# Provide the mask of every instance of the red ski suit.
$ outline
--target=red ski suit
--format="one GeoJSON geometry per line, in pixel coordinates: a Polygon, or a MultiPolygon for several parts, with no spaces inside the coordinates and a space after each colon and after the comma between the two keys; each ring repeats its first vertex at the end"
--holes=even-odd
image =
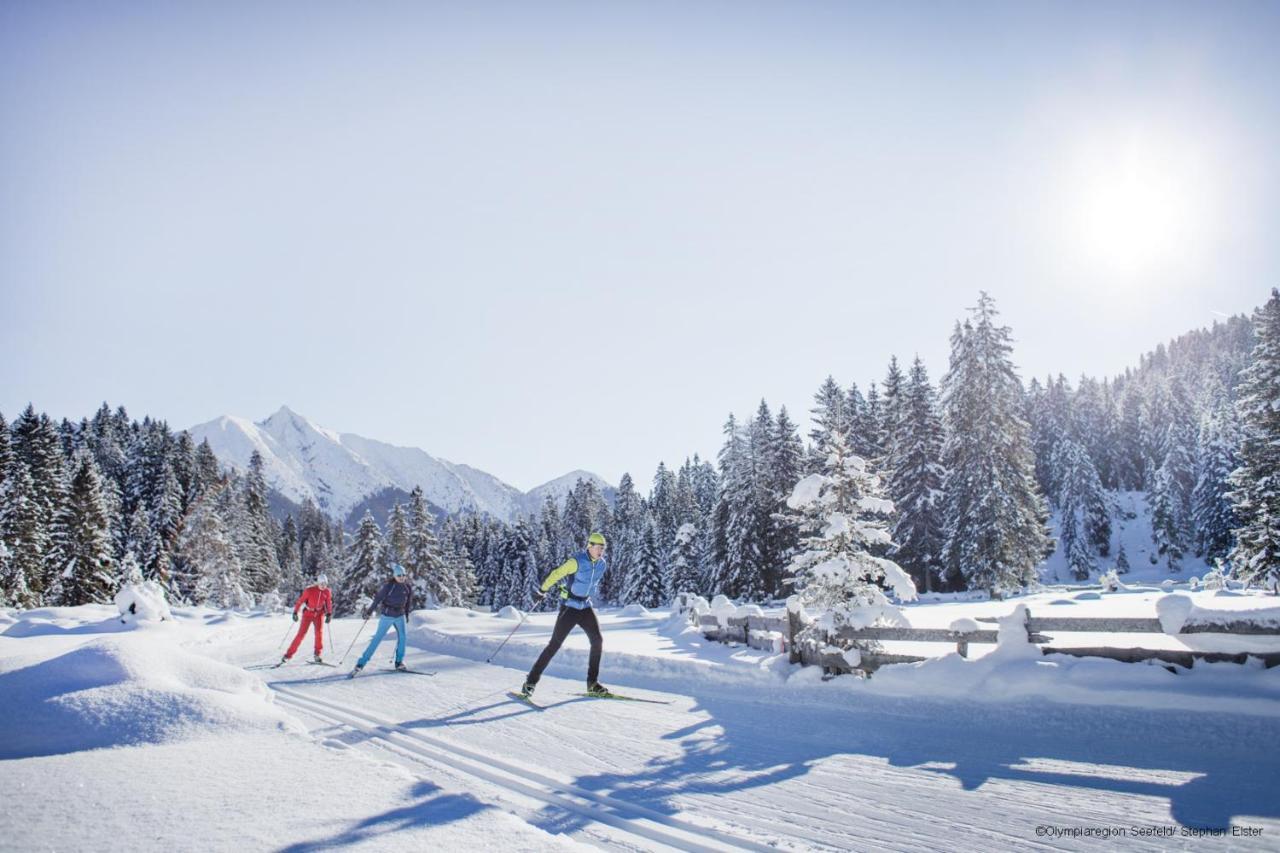
{"type": "Polygon", "coordinates": [[[310,627],[315,625],[314,654],[320,656],[323,649],[323,620],[326,615],[332,614],[332,595],[329,589],[311,585],[303,591],[293,608],[295,615],[300,607],[305,607],[300,628],[288,649],[286,657],[293,657],[310,627]]]}

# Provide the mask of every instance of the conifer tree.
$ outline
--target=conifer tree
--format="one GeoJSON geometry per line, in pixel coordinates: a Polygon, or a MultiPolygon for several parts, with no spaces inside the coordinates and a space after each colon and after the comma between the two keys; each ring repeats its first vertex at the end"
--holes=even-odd
{"type": "Polygon", "coordinates": [[[940,461],[943,444],[943,430],[934,391],[922,361],[916,356],[912,366],[908,383],[900,394],[899,423],[895,431],[897,436],[887,463],[889,474],[886,489],[896,508],[892,537],[896,545],[890,556],[911,575],[918,589],[933,592],[940,578],[942,552],[944,539],[942,493],[945,472],[940,461]]]}
{"type": "Polygon", "coordinates": [[[388,515],[385,536],[386,551],[385,557],[388,562],[396,562],[408,566],[405,560],[407,554],[408,540],[407,523],[404,506],[399,503],[395,503],[388,515]]]}
{"type": "Polygon", "coordinates": [[[56,527],[55,546],[62,569],[58,578],[59,603],[64,606],[109,602],[118,585],[111,535],[111,520],[108,516],[101,489],[101,479],[92,455],[86,450],[80,450],[74,456],[66,502],[60,511],[56,527]]]}
{"type": "Polygon", "coordinates": [[[832,377],[828,376],[814,396],[815,407],[809,410],[814,427],[809,436],[812,443],[809,461],[809,470],[817,470],[821,468],[828,454],[829,436],[836,430],[847,431],[849,425],[846,411],[847,405],[844,393],[832,377]]]}
{"type": "Polygon", "coordinates": [[[668,589],[663,562],[660,558],[657,540],[657,526],[651,516],[646,519],[640,541],[640,549],[635,569],[631,576],[631,585],[625,596],[627,603],[636,603],[648,608],[657,607],[667,602],[668,589]]]}
{"type": "Polygon", "coordinates": [[[822,472],[808,475],[797,483],[786,503],[796,514],[802,534],[801,551],[790,564],[788,572],[801,604],[818,612],[823,629],[831,632],[846,626],[863,626],[882,619],[891,619],[891,607],[881,588],[888,587],[901,600],[913,600],[917,595],[910,577],[894,561],[873,555],[872,550],[891,544],[886,520],[893,510],[891,502],[883,498],[880,480],[868,470],[867,462],[847,448],[843,434],[836,432],[830,438],[830,452],[822,472]]]}
{"type": "Polygon", "coordinates": [[[247,590],[257,595],[275,590],[279,584],[281,571],[278,561],[276,524],[269,511],[263,457],[256,450],[252,453],[243,483],[243,514],[240,519],[241,526],[236,536],[240,550],[242,567],[247,590]]]}
{"type": "Polygon", "coordinates": [[[1059,543],[1066,557],[1068,566],[1077,580],[1085,580],[1096,567],[1094,550],[1104,556],[1108,553],[1110,534],[1110,520],[1098,475],[1084,447],[1069,437],[1063,437],[1055,451],[1052,461],[1053,479],[1060,486],[1057,502],[1060,518],[1059,543]]]}
{"type": "Polygon", "coordinates": [[[43,602],[42,592],[33,588],[29,578],[42,576],[51,545],[50,532],[43,524],[39,505],[32,496],[34,490],[27,467],[15,454],[10,460],[4,481],[0,485],[0,538],[6,546],[5,574],[0,580],[5,597],[12,606],[26,609],[40,606],[43,602]]]}
{"type": "Polygon", "coordinates": [[[449,575],[449,569],[442,557],[440,544],[434,532],[432,519],[427,507],[424,493],[420,486],[416,486],[410,495],[407,513],[401,513],[404,541],[401,561],[412,578],[420,603],[447,606],[456,606],[464,603],[457,579],[449,575]]]}
{"type": "Polygon", "coordinates": [[[252,606],[253,598],[244,588],[240,560],[229,529],[223,518],[223,507],[217,495],[209,494],[194,504],[179,536],[177,546],[182,570],[174,579],[178,599],[197,605],[207,604],[212,607],[242,609],[252,606]]]}
{"type": "Polygon", "coordinates": [[[1230,474],[1238,465],[1236,451],[1240,443],[1226,408],[1204,416],[1199,441],[1200,468],[1196,486],[1192,495],[1192,527],[1195,532],[1195,552],[1209,562],[1227,558],[1234,543],[1233,531],[1238,524],[1229,496],[1230,474]]]}
{"type": "Polygon", "coordinates": [[[1256,341],[1249,366],[1243,374],[1237,405],[1242,434],[1239,452],[1239,466],[1232,474],[1230,499],[1240,526],[1236,530],[1236,544],[1231,554],[1232,569],[1241,580],[1280,589],[1280,480],[1276,477],[1280,469],[1280,291],[1273,289],[1269,301],[1254,313],[1253,322],[1256,341]]]}
{"type": "MultiPolygon", "coordinates": [[[[629,473],[624,473],[620,481],[616,495],[612,530],[609,540],[609,569],[602,583],[602,593],[608,601],[622,601],[630,583],[630,579],[638,558],[644,513],[643,500],[635,490],[633,479],[629,473]]],[[[553,565],[555,559],[563,559],[567,554],[555,556],[549,565],[553,565]]]]}
{"type": "Polygon", "coordinates": [[[701,593],[701,583],[699,541],[700,537],[697,529],[693,523],[685,523],[678,530],[671,551],[669,563],[671,569],[670,590],[671,595],[682,593],[701,593]]]}
{"type": "Polygon", "coordinates": [[[345,567],[338,595],[335,600],[335,612],[346,615],[356,612],[361,600],[371,599],[376,593],[387,573],[387,564],[382,533],[370,511],[366,510],[357,529],[354,540],[345,557],[345,567]]]}
{"type": "Polygon", "coordinates": [[[942,453],[947,476],[944,486],[945,543],[942,557],[952,583],[996,592],[1026,585],[1035,580],[1036,567],[1047,552],[1050,540],[1045,529],[1047,510],[1037,487],[1028,426],[1022,414],[1022,389],[1011,360],[1010,328],[996,325],[994,301],[983,292],[971,319],[953,333],[950,369],[943,381],[944,421],[948,437],[942,453]]]}
{"type": "Polygon", "coordinates": [[[288,598],[300,593],[308,584],[303,578],[297,525],[291,513],[286,519],[282,529],[279,547],[278,558],[281,569],[280,591],[288,598]]]}

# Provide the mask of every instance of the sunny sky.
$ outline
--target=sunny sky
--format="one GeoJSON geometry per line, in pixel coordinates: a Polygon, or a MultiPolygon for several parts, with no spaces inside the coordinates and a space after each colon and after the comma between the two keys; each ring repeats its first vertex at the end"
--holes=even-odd
{"type": "Polygon", "coordinates": [[[284,403],[318,423],[475,465],[525,489],[579,467],[616,481],[627,470],[646,489],[658,461],[717,453],[726,414],[751,415],[762,396],[805,423],[813,392],[829,372],[845,386],[882,378],[889,355],[923,357],[935,382],[945,369],[951,326],[986,288],[1014,330],[1022,375],[1114,375],[1161,341],[1263,303],[1280,276],[1280,3],[1253,3],[294,3],[8,2],[0,6],[0,408],[10,421],[28,402],[58,418],[90,415],[103,400],[184,428],[226,413],[262,419],[284,403]]]}

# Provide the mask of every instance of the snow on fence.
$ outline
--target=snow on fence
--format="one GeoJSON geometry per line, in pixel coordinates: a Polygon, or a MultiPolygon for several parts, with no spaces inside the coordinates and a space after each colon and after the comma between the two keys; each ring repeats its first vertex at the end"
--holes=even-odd
{"type": "MultiPolygon", "coordinates": [[[[967,658],[971,643],[997,644],[999,631],[978,626],[977,622],[993,623],[1000,620],[989,617],[960,621],[975,627],[959,630],[928,628],[876,627],[860,629],[846,628],[820,639],[796,639],[810,624],[802,613],[789,612],[781,616],[748,615],[740,616],[689,609],[690,618],[706,638],[725,643],[742,643],[756,649],[788,652],[792,663],[822,666],[827,673],[838,674],[860,671],[868,675],[883,665],[924,661],[927,657],[886,652],[877,645],[883,641],[954,643],[958,654],[967,658]]],[[[1267,618],[1257,622],[1243,619],[1192,621],[1188,599],[1187,608],[1174,614],[1162,612],[1162,618],[1035,617],[1028,610],[1023,624],[1027,642],[1041,646],[1042,655],[1062,654],[1080,657],[1102,657],[1124,662],[1158,661],[1191,669],[1195,661],[1244,663],[1251,657],[1259,658],[1267,669],[1280,664],[1280,652],[1232,652],[1103,646],[1082,647],[1053,645],[1053,635],[1078,632],[1109,634],[1151,633],[1173,636],[1197,633],[1280,636],[1280,624],[1267,618]]]]}

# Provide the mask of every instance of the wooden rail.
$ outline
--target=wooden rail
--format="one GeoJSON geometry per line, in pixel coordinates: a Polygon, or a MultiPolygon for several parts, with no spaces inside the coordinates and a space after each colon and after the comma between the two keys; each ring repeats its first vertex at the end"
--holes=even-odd
{"type": "MultiPolygon", "coordinates": [[[[967,658],[970,643],[998,643],[998,631],[984,628],[970,631],[930,628],[879,627],[841,630],[822,641],[802,635],[808,625],[791,613],[783,616],[720,617],[704,613],[696,621],[706,638],[722,642],[746,644],[753,648],[767,650],[775,648],[779,638],[793,663],[820,666],[833,675],[858,670],[867,675],[884,665],[924,661],[928,657],[889,653],[878,646],[881,641],[929,642],[955,644],[957,653],[967,658]],[[856,667],[850,666],[842,651],[857,648],[862,659],[856,667]]],[[[1113,634],[1165,634],[1160,620],[1151,618],[1031,616],[1029,612],[1025,625],[1028,641],[1040,646],[1043,655],[1062,654],[1077,657],[1101,657],[1126,662],[1157,661],[1190,669],[1196,661],[1245,663],[1251,657],[1260,659],[1267,668],[1280,665],[1280,652],[1218,652],[1120,647],[1060,647],[1051,645],[1054,634],[1081,632],[1113,634]]],[[[1229,623],[1191,623],[1184,625],[1178,634],[1210,633],[1257,636],[1280,636],[1280,628],[1240,619],[1229,623]]],[[[979,617],[976,621],[990,623],[999,621],[991,617],[979,617]]]]}

